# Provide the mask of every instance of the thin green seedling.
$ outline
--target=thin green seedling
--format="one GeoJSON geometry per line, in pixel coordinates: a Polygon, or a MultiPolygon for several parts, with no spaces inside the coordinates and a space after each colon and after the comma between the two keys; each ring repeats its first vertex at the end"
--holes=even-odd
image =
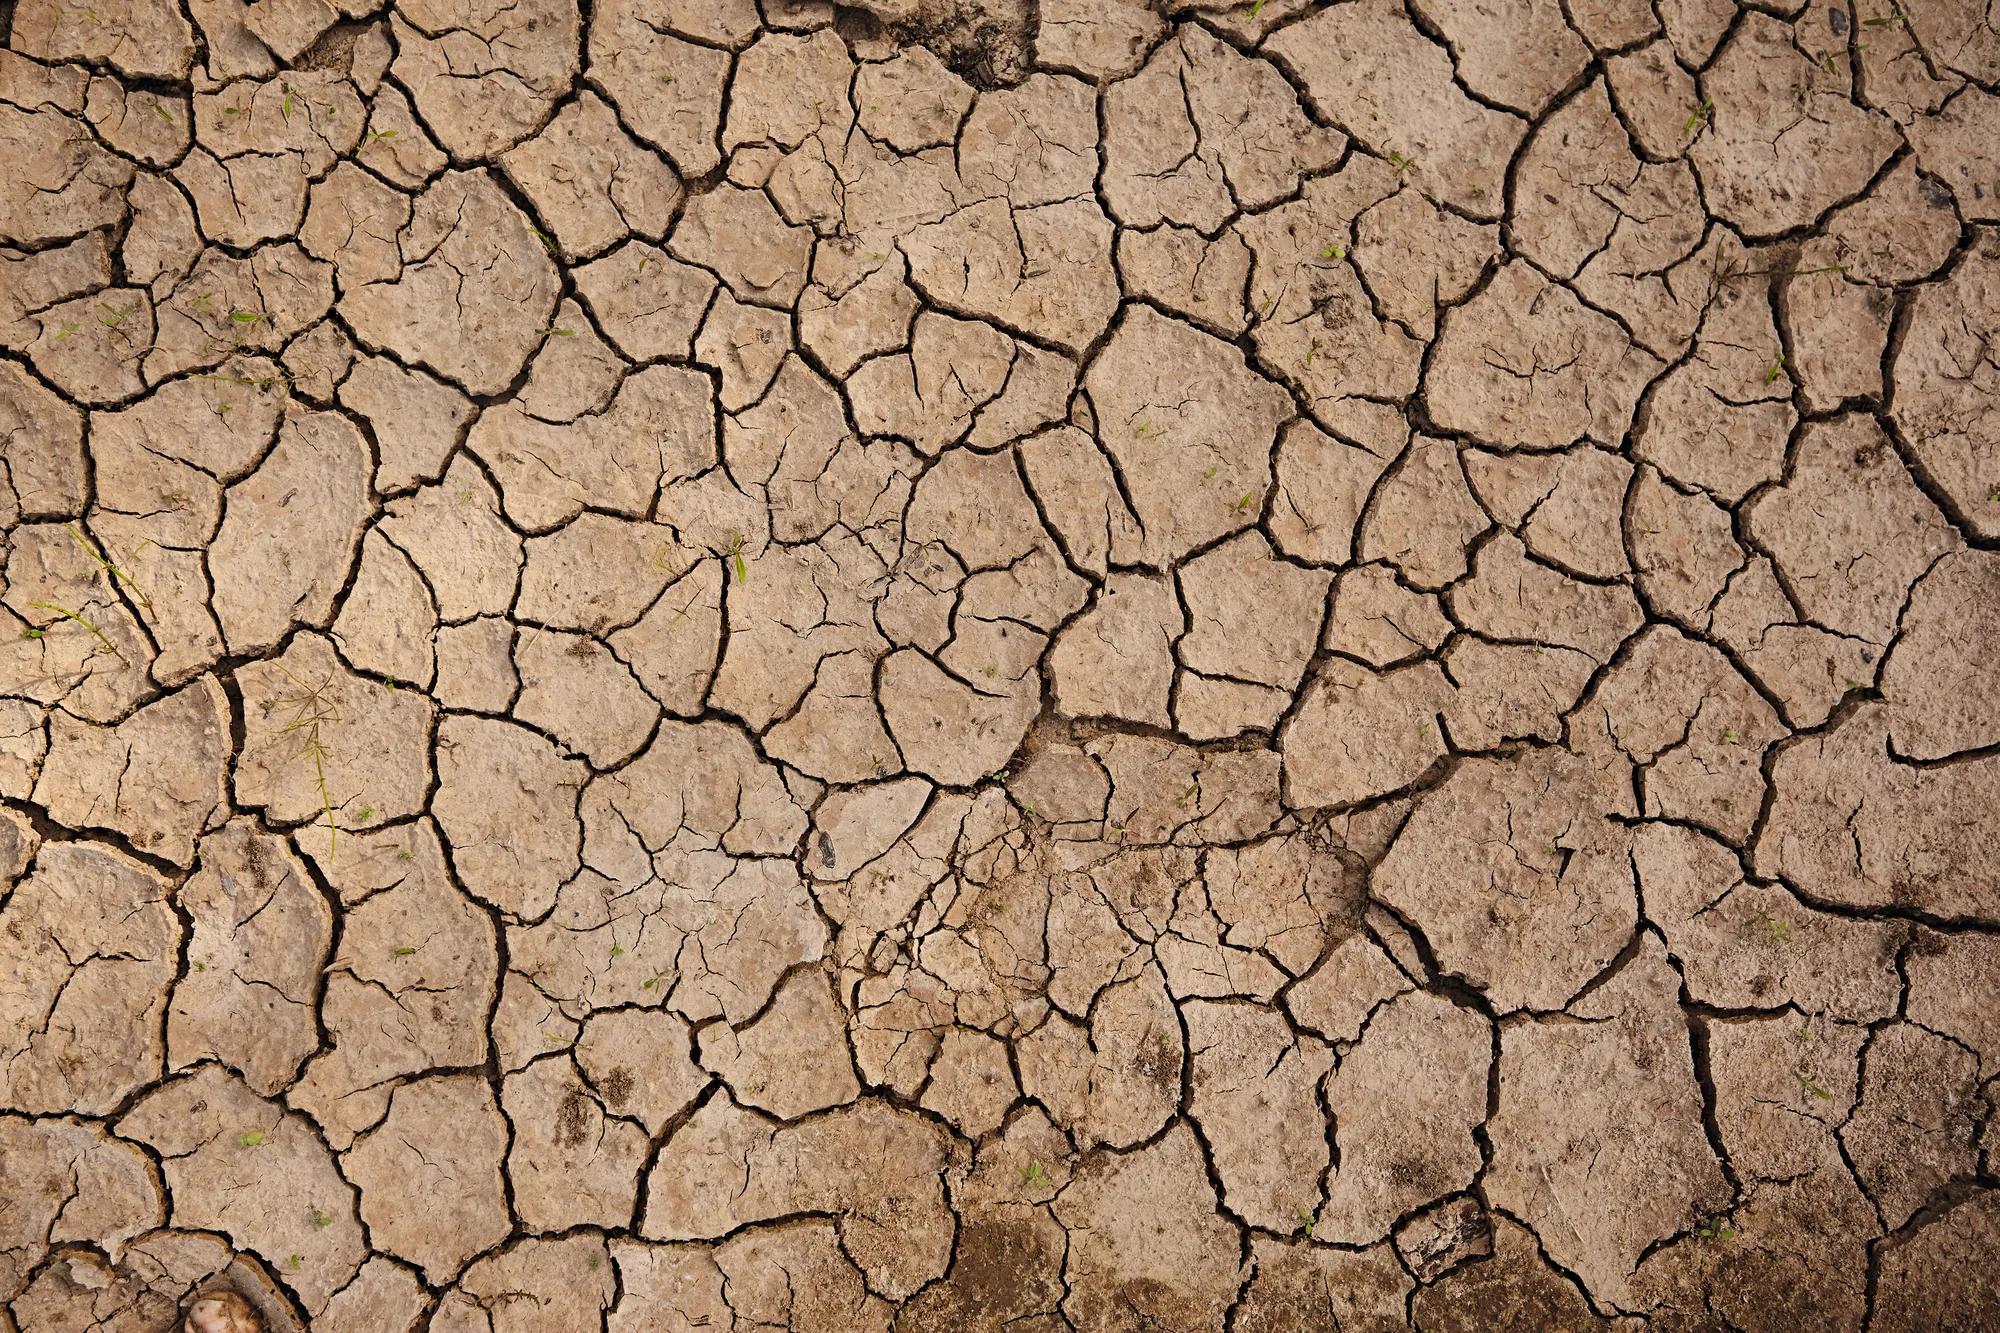
{"type": "Polygon", "coordinates": [[[1781,353],[1764,375],[1763,381],[1766,386],[1773,384],[1784,372],[1785,358],[1781,353]]]}
{"type": "Polygon", "coordinates": [[[1298,1232],[1308,1239],[1312,1237],[1316,1221],[1315,1215],[1311,1210],[1300,1209],[1297,1214],[1299,1224],[1298,1232]]]}
{"type": "Polygon", "coordinates": [[[1020,1169],[1020,1176],[1023,1185],[1032,1188],[1046,1186],[1050,1183],[1039,1161],[1032,1161],[1029,1165],[1020,1169]]]}
{"type": "Polygon", "coordinates": [[[1725,280],[1733,280],[1746,277],[1773,276],[1789,277],[1818,275],[1829,273],[1845,274],[1848,270],[1848,264],[1836,262],[1814,267],[1785,269],[1777,268],[1756,269],[1732,271],[1722,275],[1725,280]]]}
{"type": "Polygon", "coordinates": [[[265,1136],[261,1131],[253,1130],[245,1130],[237,1133],[235,1137],[238,1145],[243,1147],[250,1148],[261,1146],[265,1141],[265,1136]]]}
{"type": "MultiPolygon", "coordinates": [[[[92,560],[100,566],[115,587],[121,584],[128,589],[144,611],[150,616],[153,612],[153,606],[149,597],[129,574],[96,548],[73,522],[65,526],[71,536],[92,560]]],[[[139,548],[142,552],[146,545],[152,544],[150,539],[139,548]]]]}
{"type": "Polygon", "coordinates": [[[1693,133],[1711,117],[1714,103],[1709,99],[1705,99],[1695,106],[1684,123],[1683,130],[1684,137],[1693,133]]]}
{"type": "Polygon", "coordinates": [[[323,740],[322,729],[327,723],[338,724],[343,720],[339,712],[325,697],[332,677],[315,688],[309,688],[281,663],[273,663],[302,692],[298,696],[274,701],[276,707],[290,708],[291,714],[280,727],[280,734],[299,738],[292,758],[308,760],[312,765],[316,787],[329,832],[328,858],[332,860],[337,850],[337,827],[326,775],[326,761],[329,755],[323,740]]]}
{"type": "Polygon", "coordinates": [[[1337,261],[1345,258],[1347,252],[1343,246],[1336,242],[1325,245],[1319,252],[1320,260],[1337,261]]]}
{"type": "Polygon", "coordinates": [[[392,950],[392,957],[400,958],[414,955],[417,951],[416,947],[404,945],[406,946],[398,946],[392,950]]]}
{"type": "Polygon", "coordinates": [[[313,1205],[308,1211],[308,1219],[315,1228],[324,1228],[331,1225],[335,1219],[332,1215],[313,1205]]]}
{"type": "Polygon", "coordinates": [[[1712,1217],[1702,1221],[1694,1230],[1694,1235],[1704,1240],[1723,1241],[1733,1239],[1737,1234],[1736,1230],[1728,1225],[1725,1219],[1718,1217],[1712,1217]]]}
{"type": "Polygon", "coordinates": [[[28,603],[29,607],[45,610],[62,617],[79,625],[90,632],[106,649],[121,661],[125,660],[123,655],[112,642],[96,624],[80,614],[54,603],[37,601],[28,603]]]}
{"type": "Polygon", "coordinates": [[[736,581],[739,585],[747,584],[747,565],[743,555],[744,539],[743,533],[733,530],[729,534],[732,542],[725,553],[725,557],[734,573],[736,581]]]}
{"type": "Polygon", "coordinates": [[[1795,1069],[1793,1073],[1802,1091],[1819,1100],[1833,1100],[1834,1094],[1815,1078],[1803,1069],[1795,1069]]]}

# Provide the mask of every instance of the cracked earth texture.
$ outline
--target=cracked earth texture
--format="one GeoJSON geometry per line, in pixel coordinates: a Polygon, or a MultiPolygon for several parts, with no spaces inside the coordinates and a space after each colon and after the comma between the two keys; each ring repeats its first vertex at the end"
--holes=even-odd
{"type": "Polygon", "coordinates": [[[2000,1329],[2000,411],[2000,19],[1968,0],[856,0],[0,0],[0,1331],[162,1333],[206,1290],[240,1292],[272,1331],[487,1333],[1466,1330],[2000,1329]]]}

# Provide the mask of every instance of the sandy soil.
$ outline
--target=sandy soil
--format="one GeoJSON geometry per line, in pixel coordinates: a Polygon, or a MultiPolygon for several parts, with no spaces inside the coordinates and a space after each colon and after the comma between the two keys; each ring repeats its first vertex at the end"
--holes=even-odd
{"type": "Polygon", "coordinates": [[[162,1333],[209,1288],[240,1290],[271,1328],[383,1333],[1497,1330],[2000,1329],[2000,352],[2000,19],[1968,0],[859,0],[0,0],[0,1332],[162,1333]]]}

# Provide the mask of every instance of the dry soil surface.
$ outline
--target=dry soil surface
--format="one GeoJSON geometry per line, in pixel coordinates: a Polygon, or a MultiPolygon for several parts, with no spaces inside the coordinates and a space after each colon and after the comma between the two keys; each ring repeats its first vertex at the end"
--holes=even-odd
{"type": "Polygon", "coordinates": [[[2000,1328],[2000,410],[2000,20],[1975,0],[862,0],[0,0],[0,1331],[159,1333],[207,1286],[240,1288],[278,1329],[403,1333],[1487,1330],[1968,1330],[2000,1328]]]}

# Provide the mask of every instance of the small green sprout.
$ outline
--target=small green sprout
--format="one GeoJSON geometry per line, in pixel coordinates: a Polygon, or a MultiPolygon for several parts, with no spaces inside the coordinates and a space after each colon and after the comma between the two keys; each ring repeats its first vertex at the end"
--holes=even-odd
{"type": "Polygon", "coordinates": [[[1046,1186],[1049,1182],[1041,1164],[1037,1161],[1033,1161],[1027,1166],[1020,1169],[1020,1175],[1023,1185],[1031,1188],[1042,1187],[1046,1186]]]}
{"type": "Polygon", "coordinates": [[[356,817],[358,823],[367,823],[372,819],[375,813],[375,808],[370,804],[364,804],[357,812],[356,817]]]}
{"type": "Polygon", "coordinates": [[[614,959],[623,956],[626,951],[620,946],[614,944],[611,948],[609,956],[614,959]]]}
{"type": "Polygon", "coordinates": [[[1389,155],[1389,161],[1399,176],[1416,165],[1414,159],[1407,157],[1399,151],[1392,151],[1389,155]]]}
{"type": "Polygon", "coordinates": [[[418,950],[413,946],[398,946],[392,950],[392,956],[399,958],[414,955],[418,950]]]}
{"type": "Polygon", "coordinates": [[[404,847],[396,853],[396,860],[407,862],[413,860],[413,853],[408,847],[404,847]]]}
{"type": "Polygon", "coordinates": [[[1141,419],[1135,426],[1133,431],[1135,438],[1145,439],[1161,433],[1161,429],[1148,419],[1141,419]]]}
{"type": "Polygon", "coordinates": [[[1248,510],[1254,499],[1254,492],[1246,491],[1235,503],[1234,508],[1239,513],[1248,510]]]}
{"type": "Polygon", "coordinates": [[[1720,734],[1720,739],[1723,744],[1735,744],[1739,739],[1738,733],[1731,727],[1724,726],[1720,734]]]}
{"type": "Polygon", "coordinates": [[[1253,0],[1248,12],[1248,16],[1251,21],[1255,21],[1258,17],[1268,0],[1253,0]]]}
{"type": "Polygon", "coordinates": [[[1684,123],[1683,130],[1683,136],[1691,134],[1709,118],[1713,109],[1713,102],[1709,99],[1705,99],[1694,108],[1684,123]]]}
{"type": "Polygon", "coordinates": [[[396,138],[399,132],[394,129],[382,129],[369,131],[365,139],[370,143],[385,142],[396,138]]]}
{"type": "Polygon", "coordinates": [[[79,331],[79,326],[75,321],[60,321],[58,331],[51,341],[60,342],[72,336],[79,331]]]}
{"type": "Polygon", "coordinates": [[[1775,382],[1784,371],[1785,358],[1781,353],[1764,375],[1763,382],[1767,386],[1775,382]]]}
{"type": "Polygon", "coordinates": [[[1195,779],[1176,800],[1177,805],[1186,806],[1192,800],[1198,799],[1200,791],[1199,779],[1195,779]]]}
{"type": "Polygon", "coordinates": [[[1711,1217],[1702,1221],[1694,1230],[1694,1235],[1704,1240],[1723,1241],[1732,1239],[1738,1234],[1722,1217],[1711,1217]]]}
{"type": "Polygon", "coordinates": [[[332,1215],[325,1212],[316,1206],[309,1209],[308,1219],[315,1228],[324,1228],[331,1225],[335,1219],[332,1215]]]}
{"type": "Polygon", "coordinates": [[[1308,1239],[1312,1237],[1317,1218],[1312,1211],[1305,1209],[1300,1209],[1297,1214],[1299,1224],[1298,1232],[1308,1239]]]}
{"type": "Polygon", "coordinates": [[[290,1271],[297,1272],[302,1266],[302,1257],[295,1253],[288,1256],[287,1264],[290,1271]]]}
{"type": "Polygon", "coordinates": [[[261,1131],[253,1130],[244,1130],[235,1135],[238,1145],[247,1148],[261,1146],[265,1141],[265,1136],[261,1131]]]}
{"type": "Polygon", "coordinates": [[[1773,942],[1784,943],[1791,939],[1791,928],[1788,922],[1767,914],[1762,914],[1754,919],[1754,923],[1764,928],[1773,942]]]}
{"type": "Polygon", "coordinates": [[[26,626],[20,632],[20,637],[25,640],[39,640],[45,636],[45,630],[32,626],[26,626]]]}
{"type": "Polygon", "coordinates": [[[27,604],[32,608],[49,611],[81,626],[90,632],[106,649],[122,661],[123,655],[96,624],[80,614],[62,607],[56,603],[35,601],[27,604]]]}
{"type": "Polygon", "coordinates": [[[289,83],[282,83],[281,87],[283,91],[283,97],[281,103],[281,116],[288,123],[292,112],[295,94],[289,83]]]}
{"type": "Polygon", "coordinates": [[[1329,243],[1319,251],[1319,259],[1337,261],[1345,258],[1346,250],[1337,243],[1329,243]]]}
{"type": "Polygon", "coordinates": [[[1802,1068],[1792,1071],[1802,1091],[1819,1100],[1833,1100],[1833,1093],[1802,1068]]]}
{"type": "Polygon", "coordinates": [[[743,555],[744,537],[741,532],[730,530],[731,543],[725,554],[727,560],[735,575],[736,581],[739,585],[747,584],[747,565],[743,555]]]}
{"type": "Polygon", "coordinates": [[[155,103],[154,108],[158,116],[171,126],[177,123],[171,112],[162,103],[155,103]]]}

